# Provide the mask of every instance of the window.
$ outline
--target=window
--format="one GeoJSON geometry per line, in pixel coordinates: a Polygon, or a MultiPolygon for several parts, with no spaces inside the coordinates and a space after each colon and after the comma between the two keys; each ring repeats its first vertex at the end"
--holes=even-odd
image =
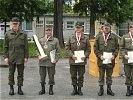
{"type": "Polygon", "coordinates": [[[49,25],[47,26],[52,26],[53,27],[54,22],[52,21],[46,21],[46,26],[49,25]]]}
{"type": "Polygon", "coordinates": [[[74,21],[67,21],[67,29],[74,29],[74,21]]]}
{"type": "Polygon", "coordinates": [[[26,30],[32,30],[33,29],[32,24],[32,22],[26,22],[26,30]]]}
{"type": "Polygon", "coordinates": [[[43,20],[39,20],[39,21],[40,22],[36,21],[36,27],[39,28],[43,28],[44,26],[44,21],[43,20]]]}
{"type": "Polygon", "coordinates": [[[128,33],[128,28],[129,24],[128,23],[124,23],[120,25],[119,28],[119,36],[123,36],[123,35],[128,33]]]}

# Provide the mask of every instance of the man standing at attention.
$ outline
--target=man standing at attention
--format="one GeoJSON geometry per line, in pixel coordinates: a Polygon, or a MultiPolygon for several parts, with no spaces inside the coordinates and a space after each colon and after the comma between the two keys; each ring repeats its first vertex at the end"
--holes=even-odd
{"type": "Polygon", "coordinates": [[[126,78],[125,84],[127,87],[127,91],[126,96],[130,96],[133,95],[133,62],[128,62],[129,58],[129,57],[128,53],[131,52],[133,52],[133,25],[130,25],[129,28],[129,33],[124,35],[123,36],[121,40],[120,49],[123,60],[124,66],[124,70],[126,78]]]}
{"type": "Polygon", "coordinates": [[[9,83],[8,83],[10,86],[10,90],[9,95],[14,95],[14,89],[13,85],[15,84],[14,78],[14,74],[17,67],[18,74],[17,79],[18,93],[19,95],[23,95],[23,92],[21,88],[23,85],[24,69],[24,62],[25,64],[28,60],[28,42],[26,33],[24,31],[20,30],[19,25],[20,25],[19,20],[18,18],[13,18],[12,20],[12,24],[11,24],[12,29],[6,32],[8,33],[5,34],[4,49],[4,60],[6,64],[9,64],[9,83]]]}
{"type": "Polygon", "coordinates": [[[102,96],[104,93],[104,87],[103,87],[105,83],[105,71],[106,73],[106,78],[107,90],[107,94],[112,96],[116,95],[112,92],[111,88],[112,82],[112,75],[115,64],[115,58],[116,58],[118,54],[119,48],[118,40],[115,34],[111,33],[111,28],[110,24],[107,23],[103,25],[103,31],[96,36],[94,46],[94,52],[97,58],[97,62],[99,69],[99,82],[100,90],[98,94],[98,96],[102,96]],[[106,59],[107,61],[106,57],[109,57],[108,62],[105,63],[106,59]]]}
{"type": "Polygon", "coordinates": [[[54,74],[55,76],[55,68],[57,61],[58,63],[59,58],[59,54],[60,48],[58,39],[52,36],[52,27],[50,26],[46,26],[45,31],[45,36],[40,39],[40,42],[45,54],[48,56],[44,58],[41,58],[43,57],[39,54],[41,53],[38,53],[39,65],[39,70],[41,82],[39,83],[41,83],[41,87],[42,87],[41,91],[39,91],[39,95],[45,94],[45,90],[46,78],[47,73],[48,73],[49,83],[48,82],[49,86],[49,95],[54,95],[53,89],[53,85],[55,85],[54,74]],[[54,58],[53,61],[50,55],[51,50],[52,51],[55,50],[54,58]]]}
{"type": "Polygon", "coordinates": [[[84,94],[82,92],[81,89],[83,87],[84,77],[85,69],[85,65],[87,61],[87,57],[88,58],[91,51],[90,42],[89,43],[89,38],[85,36],[84,35],[82,31],[83,30],[82,23],[78,22],[77,22],[75,26],[75,32],[68,40],[66,44],[66,50],[68,51],[69,57],[70,71],[71,77],[73,88],[73,93],[72,91],[71,95],[77,95],[77,94],[81,96],[84,94]],[[78,63],[74,62],[79,58],[76,57],[74,52],[76,51],[83,51],[84,53],[79,60],[81,60],[81,62],[76,62],[78,63]]]}

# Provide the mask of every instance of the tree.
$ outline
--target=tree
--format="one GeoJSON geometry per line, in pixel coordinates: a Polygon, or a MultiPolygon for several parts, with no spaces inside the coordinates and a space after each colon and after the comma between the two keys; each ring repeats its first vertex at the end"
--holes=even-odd
{"type": "Polygon", "coordinates": [[[10,19],[15,16],[15,17],[19,17],[21,21],[25,19],[26,20],[32,20],[34,16],[43,14],[47,12],[47,9],[45,9],[45,2],[42,0],[0,0],[0,13],[1,11],[0,16],[1,17],[9,20],[10,19]]]}
{"type": "Polygon", "coordinates": [[[132,4],[133,0],[110,0],[112,1],[108,0],[80,0],[79,2],[75,4],[74,9],[75,12],[78,13],[80,14],[78,15],[83,15],[90,16],[90,39],[93,39],[94,37],[95,29],[94,31],[95,27],[95,21],[96,19],[99,20],[102,18],[104,19],[111,24],[114,23],[118,26],[122,23],[130,19],[133,19],[133,15],[132,10],[133,10],[133,6],[132,4]]]}
{"type": "Polygon", "coordinates": [[[63,14],[62,8],[63,6],[63,0],[54,0],[54,34],[53,35],[59,39],[60,47],[63,48],[64,48],[64,44],[63,31],[63,26],[62,28],[63,22],[63,16],[62,18],[63,14]]]}

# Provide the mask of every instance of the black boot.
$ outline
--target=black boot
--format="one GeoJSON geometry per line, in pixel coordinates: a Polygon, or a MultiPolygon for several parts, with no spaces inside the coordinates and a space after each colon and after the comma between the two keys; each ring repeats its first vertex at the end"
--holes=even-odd
{"type": "Polygon", "coordinates": [[[130,86],[127,86],[127,91],[126,96],[131,96],[130,86]]]}
{"type": "Polygon", "coordinates": [[[71,94],[72,96],[78,94],[77,90],[77,86],[75,85],[73,85],[73,92],[71,94]]]}
{"type": "Polygon", "coordinates": [[[133,95],[133,86],[130,87],[132,87],[131,91],[131,95],[133,95]]]}
{"type": "Polygon", "coordinates": [[[53,85],[50,85],[49,90],[49,95],[53,95],[54,94],[53,89],[53,85]]]}
{"type": "Polygon", "coordinates": [[[81,96],[83,95],[83,92],[81,91],[81,87],[78,87],[78,95],[81,96]]]}
{"type": "Polygon", "coordinates": [[[100,89],[98,93],[98,96],[102,96],[104,94],[104,90],[103,85],[100,85],[100,89]]]}
{"type": "Polygon", "coordinates": [[[107,85],[107,94],[112,96],[116,95],[112,92],[111,88],[111,85],[107,85]]]}
{"type": "Polygon", "coordinates": [[[22,92],[21,86],[18,86],[18,93],[19,95],[23,95],[23,90],[22,92]]]}
{"type": "Polygon", "coordinates": [[[45,85],[43,84],[41,84],[42,88],[40,92],[39,90],[39,95],[45,94],[45,85]]]}
{"type": "Polygon", "coordinates": [[[14,89],[13,85],[10,85],[10,90],[9,95],[14,95],[14,89]]]}

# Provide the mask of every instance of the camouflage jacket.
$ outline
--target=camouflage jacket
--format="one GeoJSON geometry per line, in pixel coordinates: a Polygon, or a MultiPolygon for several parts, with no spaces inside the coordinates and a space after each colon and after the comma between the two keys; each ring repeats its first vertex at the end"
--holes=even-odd
{"type": "MultiPolygon", "coordinates": [[[[94,48],[94,52],[98,59],[97,62],[98,60],[97,64],[98,62],[98,66],[102,66],[102,60],[100,58],[102,54],[103,56],[103,52],[108,52],[113,54],[111,55],[115,55],[113,56],[116,58],[118,54],[119,50],[119,46],[118,39],[115,34],[111,33],[110,34],[107,41],[107,46],[105,46],[104,38],[103,37],[103,33],[99,33],[96,37],[95,39],[94,48]]],[[[116,59],[112,60],[112,63],[114,67],[115,61],[115,60],[116,59]]]]}
{"type": "Polygon", "coordinates": [[[28,58],[29,51],[28,50],[28,41],[26,33],[24,31],[20,30],[16,33],[12,30],[8,30],[10,31],[6,32],[5,36],[4,45],[4,57],[9,59],[9,63],[23,64],[24,62],[24,58],[28,58]]]}
{"type": "Polygon", "coordinates": [[[86,36],[82,35],[80,40],[80,44],[81,45],[77,46],[77,41],[75,33],[72,37],[69,37],[68,41],[66,43],[66,50],[68,51],[69,57],[69,64],[72,65],[85,65],[87,61],[86,57],[87,58],[88,58],[91,51],[91,46],[90,45],[89,38],[86,36]],[[75,63],[75,62],[72,58],[73,54],[74,56],[74,51],[78,51],[79,50],[84,50],[85,60],[83,63],[75,63]]]}
{"type": "MultiPolygon", "coordinates": [[[[121,38],[120,49],[122,58],[123,58],[123,62],[124,64],[128,64],[128,60],[126,59],[124,59],[124,56],[127,55],[128,51],[133,51],[133,48],[132,41],[129,34],[125,34],[127,35],[123,35],[122,40],[121,38]]],[[[132,64],[133,64],[133,63],[132,62],[132,64]]]]}

